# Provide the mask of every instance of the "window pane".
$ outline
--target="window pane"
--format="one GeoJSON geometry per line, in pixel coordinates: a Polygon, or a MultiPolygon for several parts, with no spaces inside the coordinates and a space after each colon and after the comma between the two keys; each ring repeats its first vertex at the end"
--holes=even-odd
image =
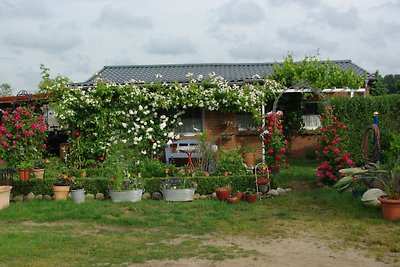
{"type": "Polygon", "coordinates": [[[183,124],[175,129],[175,132],[181,134],[193,134],[197,132],[202,132],[203,130],[203,112],[201,109],[195,108],[191,108],[184,111],[186,112],[181,117],[181,121],[183,124]]]}
{"type": "Polygon", "coordinates": [[[239,113],[237,114],[236,115],[236,119],[237,127],[238,131],[250,131],[257,130],[257,125],[253,118],[252,114],[244,113],[239,113]]]}

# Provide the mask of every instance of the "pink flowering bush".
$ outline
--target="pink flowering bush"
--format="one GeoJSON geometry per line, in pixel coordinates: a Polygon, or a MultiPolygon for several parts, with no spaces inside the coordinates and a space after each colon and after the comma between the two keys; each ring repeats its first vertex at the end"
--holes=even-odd
{"type": "Polygon", "coordinates": [[[322,183],[328,185],[332,185],[342,176],[339,172],[340,169],[350,167],[355,165],[348,152],[344,150],[342,139],[339,137],[342,130],[346,128],[345,124],[339,122],[337,118],[333,114],[333,110],[331,106],[328,106],[325,112],[321,114],[321,123],[323,126],[318,130],[317,137],[318,145],[316,149],[317,159],[320,164],[317,169],[317,180],[322,183]]]}
{"type": "Polygon", "coordinates": [[[30,108],[24,107],[17,107],[13,112],[3,111],[0,128],[0,141],[1,147],[0,154],[0,158],[4,160],[10,166],[14,166],[22,161],[31,161],[41,157],[46,147],[45,140],[46,142],[46,132],[47,126],[44,117],[34,111],[34,107],[30,108]]]}
{"type": "Polygon", "coordinates": [[[265,157],[270,173],[277,173],[283,167],[289,168],[289,166],[286,162],[286,156],[287,140],[284,139],[283,134],[282,122],[281,118],[283,115],[282,111],[275,112],[277,113],[270,112],[267,116],[265,120],[265,127],[260,126],[261,136],[263,140],[265,148],[265,157]]]}

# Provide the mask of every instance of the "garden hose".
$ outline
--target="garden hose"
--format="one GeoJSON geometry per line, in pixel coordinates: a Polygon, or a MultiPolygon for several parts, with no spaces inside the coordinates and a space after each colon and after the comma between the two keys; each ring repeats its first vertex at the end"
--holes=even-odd
{"type": "Polygon", "coordinates": [[[375,124],[372,124],[367,127],[365,132],[364,135],[361,146],[361,151],[362,157],[364,161],[369,163],[374,162],[378,162],[380,159],[381,150],[380,139],[379,127],[375,124]],[[373,129],[373,136],[374,144],[373,144],[371,156],[370,157],[368,142],[369,144],[369,131],[373,129]]]}

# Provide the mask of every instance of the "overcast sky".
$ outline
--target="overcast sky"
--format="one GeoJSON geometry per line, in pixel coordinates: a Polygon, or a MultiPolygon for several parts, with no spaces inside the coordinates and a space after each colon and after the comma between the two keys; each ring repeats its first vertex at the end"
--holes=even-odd
{"type": "Polygon", "coordinates": [[[316,54],[318,49],[321,60],[349,59],[369,72],[379,70],[381,74],[400,73],[400,1],[394,0],[204,0],[67,0],[0,0],[0,83],[11,83],[14,95],[20,90],[35,91],[41,79],[39,67],[41,63],[50,69],[52,75],[65,75],[75,82],[85,81],[105,65],[157,64],[172,63],[246,63],[282,61],[290,51],[296,59],[301,59],[307,54],[316,54]]]}

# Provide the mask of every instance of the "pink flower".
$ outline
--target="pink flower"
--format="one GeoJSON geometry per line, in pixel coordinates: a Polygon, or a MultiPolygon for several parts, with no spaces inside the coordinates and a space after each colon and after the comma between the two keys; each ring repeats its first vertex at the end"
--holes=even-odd
{"type": "Polygon", "coordinates": [[[1,144],[4,148],[8,148],[8,143],[7,143],[3,141],[1,144]]]}
{"type": "Polygon", "coordinates": [[[18,123],[16,123],[15,126],[16,129],[19,130],[21,129],[22,125],[18,123]]]}

